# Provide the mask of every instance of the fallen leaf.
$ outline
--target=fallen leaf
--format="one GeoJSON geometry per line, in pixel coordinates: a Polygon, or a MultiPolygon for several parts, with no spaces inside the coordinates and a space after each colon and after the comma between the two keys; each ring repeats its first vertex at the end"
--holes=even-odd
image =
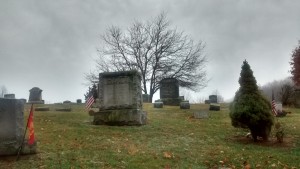
{"type": "Polygon", "coordinates": [[[164,158],[170,158],[168,159],[172,158],[172,153],[170,152],[164,152],[163,154],[164,158]]]}

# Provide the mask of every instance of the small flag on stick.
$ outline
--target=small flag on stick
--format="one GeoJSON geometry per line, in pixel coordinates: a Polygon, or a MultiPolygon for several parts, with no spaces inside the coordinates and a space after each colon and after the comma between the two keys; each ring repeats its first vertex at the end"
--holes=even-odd
{"type": "Polygon", "coordinates": [[[272,108],[272,112],[274,116],[277,116],[277,113],[275,101],[273,89],[272,92],[272,103],[271,104],[272,108]]]}
{"type": "Polygon", "coordinates": [[[86,101],[86,109],[89,110],[94,102],[94,98],[92,94],[86,101]]]}
{"type": "Polygon", "coordinates": [[[34,136],[34,132],[33,117],[33,105],[32,103],[29,116],[27,126],[29,129],[29,133],[28,144],[30,145],[34,144],[34,140],[35,140],[34,136]]]}

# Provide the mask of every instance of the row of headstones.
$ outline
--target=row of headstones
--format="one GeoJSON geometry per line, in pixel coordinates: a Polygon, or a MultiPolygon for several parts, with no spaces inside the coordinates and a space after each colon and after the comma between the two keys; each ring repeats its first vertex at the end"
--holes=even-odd
{"type": "MultiPolygon", "coordinates": [[[[180,109],[190,109],[190,104],[188,100],[182,100],[179,105],[180,109]]],[[[163,108],[164,104],[163,100],[159,100],[161,99],[157,100],[156,99],[154,103],[153,104],[154,108],[163,108]]]]}

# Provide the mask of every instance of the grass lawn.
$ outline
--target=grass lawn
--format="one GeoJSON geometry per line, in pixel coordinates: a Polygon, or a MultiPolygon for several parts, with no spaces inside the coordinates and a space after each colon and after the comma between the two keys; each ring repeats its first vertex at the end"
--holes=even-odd
{"type": "MultiPolygon", "coordinates": [[[[193,119],[193,112],[205,109],[208,109],[207,105],[191,105],[191,109],[187,110],[181,110],[175,106],[166,106],[162,109],[154,109],[152,104],[144,104],[144,109],[148,115],[148,124],[143,126],[96,126],[89,123],[91,119],[87,112],[84,109],[84,105],[79,105],[73,104],[71,112],[63,112],[55,111],[55,105],[45,105],[50,107],[50,111],[34,111],[34,122],[35,136],[38,143],[38,154],[22,156],[19,161],[15,161],[15,157],[0,157],[0,168],[11,168],[22,169],[43,168],[47,169],[72,168],[118,168],[139,169],[148,168],[152,169],[157,168],[178,168],[182,169],[189,168],[195,169],[208,168],[244,168],[244,164],[248,164],[253,168],[300,168],[300,109],[288,108],[292,113],[283,118],[279,118],[280,122],[284,123],[285,131],[286,135],[282,144],[276,142],[274,138],[275,133],[272,131],[272,137],[269,142],[265,143],[261,142],[253,143],[251,139],[245,137],[248,131],[232,127],[229,115],[228,105],[222,105],[221,111],[210,111],[210,118],[206,119],[193,119]]],[[[28,113],[29,105],[26,106],[25,118],[28,118],[28,113]]]]}

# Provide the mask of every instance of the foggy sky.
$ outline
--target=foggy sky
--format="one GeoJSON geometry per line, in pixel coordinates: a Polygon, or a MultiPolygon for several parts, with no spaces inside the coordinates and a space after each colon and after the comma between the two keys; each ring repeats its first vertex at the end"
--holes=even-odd
{"type": "Polygon", "coordinates": [[[281,0],[198,0],[99,0],[82,1],[78,0],[66,1],[61,0],[55,1],[47,0],[43,1],[23,0],[15,1],[0,1],[0,85],[5,85],[9,92],[15,94],[17,98],[29,98],[29,90],[33,87],[40,87],[43,91],[43,99],[48,103],[61,102],[65,100],[76,101],[76,99],[84,99],[84,93],[88,90],[85,84],[84,73],[94,70],[97,56],[97,48],[100,48],[101,41],[100,37],[110,25],[116,25],[125,29],[131,25],[134,20],[148,20],[158,15],[162,12],[166,12],[168,18],[173,26],[191,36],[193,40],[197,41],[201,40],[206,44],[205,51],[208,61],[206,68],[209,82],[206,88],[197,93],[189,92],[195,98],[206,98],[216,90],[226,99],[232,98],[239,87],[238,80],[242,63],[246,58],[250,65],[259,85],[275,80],[280,80],[289,76],[291,54],[300,39],[300,1],[294,0],[285,1],[281,0]]]}

